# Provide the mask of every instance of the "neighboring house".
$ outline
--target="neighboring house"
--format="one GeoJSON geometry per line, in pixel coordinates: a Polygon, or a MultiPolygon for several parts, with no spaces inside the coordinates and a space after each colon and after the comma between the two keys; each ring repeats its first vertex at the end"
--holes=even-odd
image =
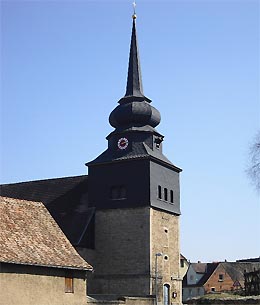
{"type": "Polygon", "coordinates": [[[200,296],[212,292],[226,292],[230,291],[240,290],[244,289],[244,272],[249,272],[260,269],[260,263],[256,261],[251,261],[249,262],[228,262],[206,263],[191,263],[183,281],[183,302],[190,298],[200,296]]]}
{"type": "Polygon", "coordinates": [[[60,305],[64,304],[69,305],[86,305],[86,271],[92,271],[92,267],[78,254],[51,216],[42,203],[15,199],[4,197],[0,197],[0,280],[1,286],[0,305],[60,305]]]}
{"type": "Polygon", "coordinates": [[[187,259],[181,254],[180,255],[180,277],[183,279],[187,272],[189,267],[189,263],[187,259]]]}
{"type": "Polygon", "coordinates": [[[204,295],[205,294],[205,290],[203,284],[206,282],[210,275],[216,267],[218,263],[203,263],[199,262],[197,263],[190,263],[188,270],[183,280],[183,302],[190,298],[204,295]]]}
{"type": "Polygon", "coordinates": [[[251,272],[255,270],[260,270],[260,262],[220,262],[214,271],[207,280],[204,285],[205,293],[212,292],[230,291],[241,290],[245,288],[244,280],[245,282],[244,276],[244,272],[251,272]]]}

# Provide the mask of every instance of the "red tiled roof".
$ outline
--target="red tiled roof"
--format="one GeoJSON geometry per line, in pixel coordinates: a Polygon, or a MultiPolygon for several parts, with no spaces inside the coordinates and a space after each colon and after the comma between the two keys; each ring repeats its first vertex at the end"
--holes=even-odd
{"type": "Polygon", "coordinates": [[[0,262],[20,264],[34,265],[52,267],[88,270],[92,270],[92,268],[76,251],[42,203],[9,198],[0,196],[0,262]]]}

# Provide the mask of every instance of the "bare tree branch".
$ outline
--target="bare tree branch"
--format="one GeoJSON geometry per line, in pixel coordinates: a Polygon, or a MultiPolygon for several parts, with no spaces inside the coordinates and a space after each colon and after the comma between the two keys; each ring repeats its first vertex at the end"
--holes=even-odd
{"type": "Polygon", "coordinates": [[[253,185],[255,186],[256,190],[260,192],[260,130],[259,130],[256,135],[253,143],[250,148],[249,153],[250,163],[249,167],[246,171],[253,185]]]}

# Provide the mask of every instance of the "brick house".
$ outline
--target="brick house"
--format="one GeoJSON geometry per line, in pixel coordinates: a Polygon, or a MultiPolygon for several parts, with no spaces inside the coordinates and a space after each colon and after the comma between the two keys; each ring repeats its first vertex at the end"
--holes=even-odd
{"type": "Polygon", "coordinates": [[[241,290],[245,288],[244,281],[244,272],[250,272],[255,270],[253,269],[260,269],[260,262],[220,262],[207,280],[204,284],[205,293],[212,292],[230,291],[241,290]]]}
{"type": "Polygon", "coordinates": [[[230,292],[244,289],[244,271],[248,272],[260,269],[260,263],[256,261],[250,262],[243,262],[237,261],[235,262],[227,262],[205,263],[191,263],[183,281],[183,302],[190,298],[205,295],[203,294],[218,292],[230,292]]]}
{"type": "Polygon", "coordinates": [[[93,269],[76,251],[58,226],[42,203],[15,199],[4,197],[0,197],[0,277],[1,287],[0,304],[3,305],[60,305],[64,304],[71,305],[85,305],[87,301],[86,296],[86,272],[93,269]]]}

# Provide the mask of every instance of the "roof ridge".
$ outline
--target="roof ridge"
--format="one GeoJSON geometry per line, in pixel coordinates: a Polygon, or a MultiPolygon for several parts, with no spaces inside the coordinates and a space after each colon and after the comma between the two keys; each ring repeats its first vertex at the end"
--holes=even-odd
{"type": "Polygon", "coordinates": [[[73,178],[88,177],[88,175],[76,175],[78,176],[74,176],[58,177],[52,178],[40,179],[24,181],[19,182],[7,183],[0,184],[0,186],[2,185],[4,186],[18,184],[23,184],[35,182],[47,181],[56,180],[66,179],[73,178]]]}

